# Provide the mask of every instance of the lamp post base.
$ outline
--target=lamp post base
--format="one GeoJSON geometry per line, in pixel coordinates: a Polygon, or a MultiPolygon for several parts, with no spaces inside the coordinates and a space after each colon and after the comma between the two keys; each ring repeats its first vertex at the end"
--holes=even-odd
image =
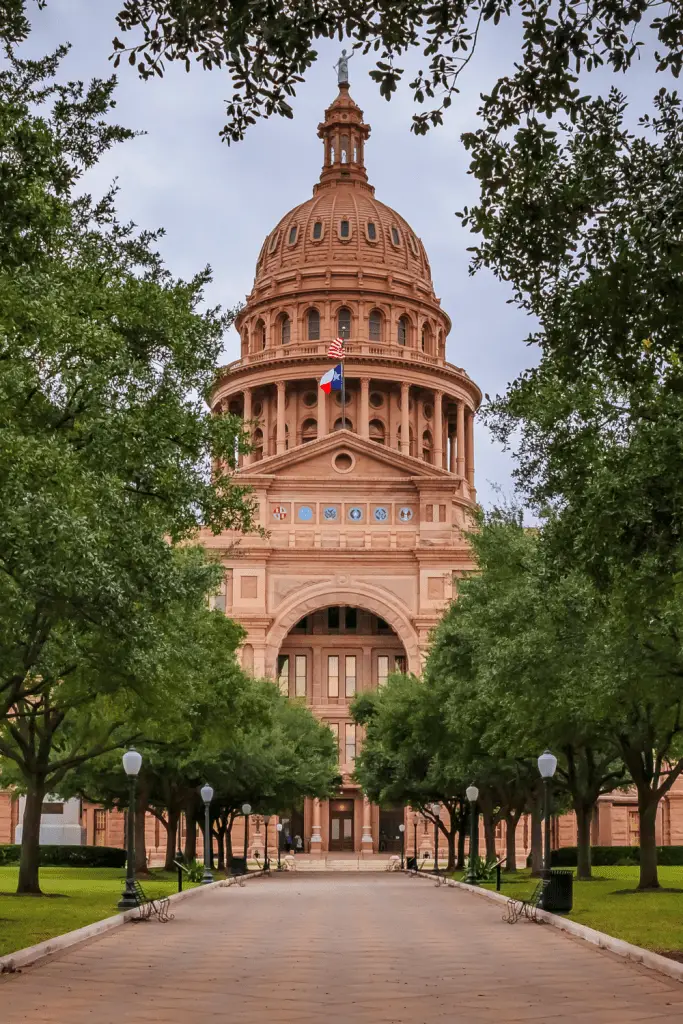
{"type": "Polygon", "coordinates": [[[127,879],[124,891],[120,900],[117,905],[118,910],[126,910],[135,909],[138,905],[138,900],[134,885],[134,879],[127,879]]]}
{"type": "Polygon", "coordinates": [[[210,870],[205,870],[204,874],[201,880],[201,885],[212,884],[214,880],[212,874],[210,870]]]}

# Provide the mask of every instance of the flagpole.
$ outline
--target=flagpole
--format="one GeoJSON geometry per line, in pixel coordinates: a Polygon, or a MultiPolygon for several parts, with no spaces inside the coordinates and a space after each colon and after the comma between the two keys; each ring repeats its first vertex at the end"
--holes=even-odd
{"type": "MultiPolygon", "coordinates": [[[[341,361],[342,391],[342,429],[345,429],[345,382],[344,359],[343,355],[341,361]]],[[[342,329],[340,332],[342,337],[342,342],[345,343],[346,339],[346,330],[342,329]]]]}

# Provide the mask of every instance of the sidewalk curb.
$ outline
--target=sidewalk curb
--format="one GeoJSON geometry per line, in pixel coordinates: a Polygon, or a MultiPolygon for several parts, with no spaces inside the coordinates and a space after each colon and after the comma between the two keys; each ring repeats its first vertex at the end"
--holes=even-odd
{"type": "MultiPolygon", "coordinates": [[[[683,964],[646,949],[552,913],[538,909],[537,914],[538,920],[577,938],[613,953],[629,961],[637,963],[683,983],[683,964]]],[[[510,898],[500,893],[450,879],[442,879],[443,883],[451,887],[460,889],[475,895],[482,896],[501,905],[506,904],[510,898]]],[[[417,876],[434,880],[434,876],[429,874],[417,876]]]]}
{"type": "MultiPolygon", "coordinates": [[[[132,909],[51,938],[43,942],[5,955],[0,957],[0,975],[14,973],[47,957],[104,934],[136,918],[138,909],[132,909]]],[[[194,895],[219,888],[228,888],[226,881],[222,879],[204,886],[200,885],[169,896],[169,900],[173,906],[194,895]]],[[[263,870],[246,875],[244,881],[262,876],[263,870]]]]}

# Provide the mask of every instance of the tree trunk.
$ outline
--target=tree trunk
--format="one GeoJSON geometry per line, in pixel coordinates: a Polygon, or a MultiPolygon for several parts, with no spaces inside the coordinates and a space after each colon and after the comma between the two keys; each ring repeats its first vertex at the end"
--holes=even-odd
{"type": "Polygon", "coordinates": [[[516,860],[516,829],[519,818],[512,814],[505,814],[506,827],[506,862],[505,869],[508,873],[517,871],[516,860]]]}
{"type": "Polygon", "coordinates": [[[460,870],[464,867],[465,854],[466,830],[464,825],[459,829],[458,836],[458,846],[457,865],[460,870]]]}
{"type": "Polygon", "coordinates": [[[459,830],[451,825],[451,827],[447,833],[448,853],[447,872],[454,872],[456,868],[456,839],[459,834],[459,830]]]}
{"type": "Polygon", "coordinates": [[[135,869],[137,874],[148,874],[145,828],[146,820],[146,814],[148,803],[148,795],[145,789],[141,787],[138,793],[136,803],[135,826],[135,869]]]}
{"type": "Polygon", "coordinates": [[[533,799],[531,814],[531,869],[532,877],[541,877],[543,869],[542,799],[540,794],[533,799]]]}
{"type": "Polygon", "coordinates": [[[166,871],[172,871],[176,868],[174,864],[175,858],[177,841],[179,817],[179,811],[176,809],[173,810],[169,809],[167,813],[166,842],[166,847],[164,869],[166,871]]]}
{"type": "Polygon", "coordinates": [[[592,877],[591,864],[591,825],[595,804],[587,806],[579,804],[574,807],[577,821],[577,879],[587,880],[592,877]]]}
{"type": "Polygon", "coordinates": [[[655,828],[658,800],[649,788],[646,793],[639,794],[640,853],[640,874],[638,890],[659,888],[657,864],[657,853],[655,828]]]}
{"type": "Polygon", "coordinates": [[[486,860],[490,862],[498,859],[497,856],[495,838],[495,826],[492,813],[488,810],[482,810],[483,825],[484,829],[486,856],[486,860]]]}
{"type": "Polygon", "coordinates": [[[27,792],[22,823],[22,837],[17,894],[29,894],[42,895],[39,880],[40,843],[40,825],[42,806],[45,794],[46,784],[43,779],[33,779],[27,792]]]}
{"type": "Polygon", "coordinates": [[[229,873],[232,866],[233,851],[232,846],[232,828],[233,820],[232,816],[225,834],[225,857],[226,873],[229,873]]]}
{"type": "Polygon", "coordinates": [[[225,872],[225,837],[226,831],[225,826],[219,825],[216,830],[217,846],[218,853],[216,869],[220,872],[225,872]]]}
{"type": "Polygon", "coordinates": [[[196,859],[197,845],[197,829],[195,817],[196,801],[194,793],[187,801],[185,806],[186,824],[186,831],[184,853],[184,859],[186,864],[193,863],[196,859]]]}

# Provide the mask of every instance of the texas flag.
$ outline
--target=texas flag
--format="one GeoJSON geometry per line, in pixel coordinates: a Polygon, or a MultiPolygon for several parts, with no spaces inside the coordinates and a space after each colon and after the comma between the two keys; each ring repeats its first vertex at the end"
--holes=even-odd
{"type": "Polygon", "coordinates": [[[325,393],[329,393],[332,391],[342,391],[342,364],[339,364],[323,375],[320,381],[320,386],[325,393]]]}

